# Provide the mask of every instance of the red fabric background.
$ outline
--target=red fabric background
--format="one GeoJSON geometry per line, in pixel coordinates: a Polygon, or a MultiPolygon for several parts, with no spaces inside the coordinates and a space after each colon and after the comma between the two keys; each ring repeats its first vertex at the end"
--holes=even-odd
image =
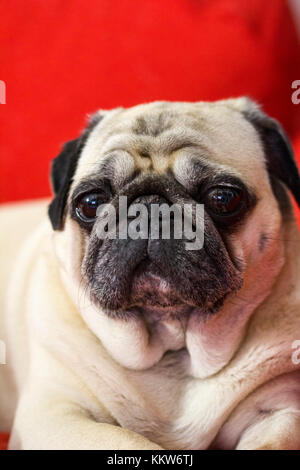
{"type": "Polygon", "coordinates": [[[9,435],[7,434],[1,434],[0,432],[0,450],[6,450],[8,443],[9,435]]]}
{"type": "Polygon", "coordinates": [[[300,78],[300,48],[291,16],[284,0],[261,1],[257,0],[100,0],[2,0],[0,6],[0,79],[5,81],[7,89],[7,104],[0,106],[0,202],[40,197],[49,195],[48,173],[50,160],[57,154],[63,142],[77,135],[84,124],[86,114],[100,108],[109,108],[121,105],[128,106],[142,102],[160,99],[173,100],[211,100],[247,94],[259,101],[269,113],[281,121],[296,145],[298,157],[300,158],[300,107],[291,103],[291,82],[300,78]]]}
{"type": "Polygon", "coordinates": [[[7,83],[7,105],[0,105],[0,127],[2,135],[0,143],[0,202],[49,195],[48,173],[50,160],[56,155],[63,142],[77,135],[84,124],[86,114],[100,107],[109,108],[120,105],[128,106],[155,99],[182,100],[210,100],[246,94],[252,96],[264,105],[266,110],[282,122],[292,137],[300,130],[300,107],[291,103],[291,82],[300,77],[300,49],[292,21],[284,1],[237,0],[100,0],[2,0],[0,6],[1,49],[0,54],[0,79],[7,83]]]}

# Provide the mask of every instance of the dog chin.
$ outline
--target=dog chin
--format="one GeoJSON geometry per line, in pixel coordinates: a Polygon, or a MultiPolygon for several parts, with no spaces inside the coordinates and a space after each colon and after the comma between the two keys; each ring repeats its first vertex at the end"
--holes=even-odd
{"type": "Polygon", "coordinates": [[[228,292],[218,299],[212,302],[208,302],[204,305],[197,305],[181,297],[178,292],[178,286],[174,285],[164,278],[155,267],[148,265],[146,269],[142,262],[132,277],[131,289],[128,296],[124,301],[122,305],[118,306],[103,304],[102,299],[92,293],[92,301],[99,307],[111,318],[128,319],[137,316],[143,316],[151,321],[157,321],[168,318],[184,320],[189,316],[192,311],[197,311],[202,318],[217,313],[222,307],[225,300],[230,293],[228,292]]]}
{"type": "Polygon", "coordinates": [[[134,275],[133,277],[129,301],[131,305],[135,306],[144,307],[143,306],[160,308],[164,309],[185,304],[176,291],[176,287],[163,277],[158,274],[151,272],[145,272],[140,275],[134,275]]]}
{"type": "Polygon", "coordinates": [[[184,313],[192,308],[184,300],[179,297],[175,287],[163,277],[153,272],[146,271],[134,274],[131,285],[131,289],[128,293],[128,297],[124,300],[123,304],[117,307],[107,304],[103,305],[102,299],[92,293],[92,301],[97,304],[111,317],[123,317],[150,313],[156,317],[161,316],[176,316],[184,313]]]}

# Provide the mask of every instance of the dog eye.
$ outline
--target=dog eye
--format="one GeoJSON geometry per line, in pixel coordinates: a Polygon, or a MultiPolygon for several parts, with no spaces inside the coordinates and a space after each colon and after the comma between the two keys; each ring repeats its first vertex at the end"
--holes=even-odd
{"type": "Polygon", "coordinates": [[[78,200],[75,211],[78,218],[85,222],[93,222],[96,218],[97,214],[97,210],[100,204],[104,202],[104,198],[103,194],[97,193],[89,193],[91,194],[86,194],[78,200]]]}
{"type": "Polygon", "coordinates": [[[205,196],[204,201],[205,207],[207,207],[209,211],[218,216],[226,216],[234,214],[239,212],[239,210],[243,207],[243,203],[245,198],[244,192],[240,189],[228,187],[215,188],[212,190],[205,196]]]}

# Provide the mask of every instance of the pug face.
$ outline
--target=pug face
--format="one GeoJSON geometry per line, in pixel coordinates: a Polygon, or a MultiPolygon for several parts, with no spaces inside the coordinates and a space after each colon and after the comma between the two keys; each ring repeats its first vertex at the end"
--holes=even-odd
{"type": "Polygon", "coordinates": [[[54,228],[74,242],[65,244],[64,258],[72,274],[88,293],[94,306],[113,318],[129,318],[150,311],[184,318],[196,310],[199,316],[214,315],[246,290],[271,285],[281,267],[283,254],[281,244],[277,242],[284,215],[290,211],[284,183],[299,197],[297,183],[298,173],[285,137],[277,123],[264,115],[255,104],[246,99],[206,103],[175,103],[159,102],[123,109],[97,113],[86,130],[80,138],[67,144],[53,166],[52,181],[56,196],[50,207],[49,214],[54,228]],[[184,239],[143,238],[99,238],[98,230],[101,219],[97,210],[101,205],[110,204],[116,208],[116,229],[121,225],[118,210],[121,195],[126,197],[128,207],[138,202],[150,210],[153,204],[177,205],[183,209],[186,204],[193,208],[200,204],[204,206],[204,243],[200,250],[187,250],[184,239]]]}

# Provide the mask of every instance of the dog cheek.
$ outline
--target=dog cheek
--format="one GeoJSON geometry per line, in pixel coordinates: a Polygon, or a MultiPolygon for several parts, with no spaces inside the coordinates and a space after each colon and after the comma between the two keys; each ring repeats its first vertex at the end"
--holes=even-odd
{"type": "Polygon", "coordinates": [[[87,255],[85,264],[83,269],[85,278],[89,285],[93,297],[105,308],[115,310],[121,309],[125,304],[131,289],[131,273],[146,255],[146,240],[127,240],[118,239],[101,241],[93,239],[87,255]]]}
{"type": "Polygon", "coordinates": [[[253,212],[247,218],[245,222],[238,232],[228,237],[228,244],[235,258],[241,262],[241,266],[243,266],[243,270],[247,269],[252,265],[261,262],[262,260],[272,248],[273,243],[276,239],[280,243],[282,226],[282,217],[275,201],[273,197],[267,197],[259,203],[253,212]]]}

